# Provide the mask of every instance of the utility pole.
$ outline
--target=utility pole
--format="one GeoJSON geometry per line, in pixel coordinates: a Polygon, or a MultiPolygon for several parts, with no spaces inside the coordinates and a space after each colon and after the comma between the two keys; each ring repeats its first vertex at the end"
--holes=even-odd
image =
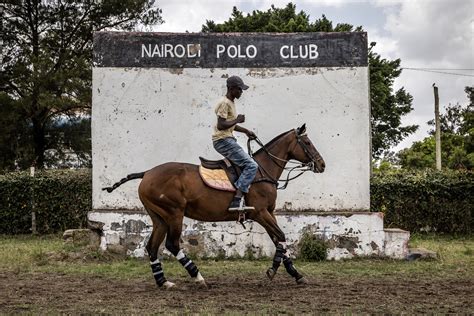
{"type": "Polygon", "coordinates": [[[440,129],[439,108],[439,104],[438,87],[433,83],[434,92],[435,106],[435,125],[436,129],[435,133],[436,151],[436,168],[437,170],[441,170],[441,150],[440,129]]]}
{"type": "MultiPolygon", "coordinates": [[[[35,235],[37,234],[36,215],[35,208],[34,183],[34,180],[32,180],[32,184],[30,188],[31,198],[31,226],[32,234],[35,235]]],[[[35,164],[34,162],[30,168],[30,177],[34,178],[35,176],[35,164]]]]}

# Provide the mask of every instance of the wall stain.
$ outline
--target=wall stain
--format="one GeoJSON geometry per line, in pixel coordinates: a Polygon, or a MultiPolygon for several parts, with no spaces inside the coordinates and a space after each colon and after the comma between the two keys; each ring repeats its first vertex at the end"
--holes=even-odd
{"type": "Polygon", "coordinates": [[[143,221],[139,220],[128,220],[125,224],[125,225],[124,229],[126,233],[141,234],[139,233],[145,229],[147,225],[143,221]]]}
{"type": "Polygon", "coordinates": [[[112,222],[111,225],[111,230],[117,230],[121,228],[122,226],[120,223],[116,222],[112,222]]]}
{"type": "Polygon", "coordinates": [[[379,247],[373,240],[370,244],[371,248],[374,250],[378,250],[379,248],[379,247]]]}
{"type": "Polygon", "coordinates": [[[283,68],[249,68],[247,75],[251,77],[258,78],[276,78],[292,76],[309,75],[316,75],[321,73],[321,69],[314,67],[288,68],[281,67],[283,68]]]}
{"type": "Polygon", "coordinates": [[[339,248],[347,249],[350,253],[354,255],[355,254],[355,250],[356,248],[357,250],[359,241],[360,241],[358,237],[338,236],[332,236],[334,237],[329,240],[328,241],[328,245],[330,249],[339,248]]]}
{"type": "Polygon", "coordinates": [[[172,74],[180,75],[183,74],[183,68],[167,68],[163,70],[166,70],[172,74]]]}

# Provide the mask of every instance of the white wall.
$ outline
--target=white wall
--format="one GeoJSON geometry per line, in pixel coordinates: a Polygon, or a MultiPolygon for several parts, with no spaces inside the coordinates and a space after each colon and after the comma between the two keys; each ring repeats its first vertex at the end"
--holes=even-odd
{"type": "MultiPolygon", "coordinates": [[[[119,209],[141,207],[137,192],[139,180],[129,181],[110,194],[100,189],[111,185],[130,173],[141,172],[167,161],[198,163],[198,156],[219,159],[219,154],[213,149],[211,140],[212,128],[215,121],[214,107],[219,98],[225,94],[225,75],[239,75],[250,87],[236,103],[238,112],[246,115],[246,122],[242,125],[255,131],[262,141],[267,142],[280,133],[307,123],[308,135],[325,160],[327,170],[321,174],[307,173],[290,183],[287,189],[279,192],[277,208],[285,206],[290,209],[339,210],[365,210],[369,209],[370,137],[369,120],[368,67],[348,68],[314,68],[208,69],[191,68],[177,69],[143,68],[93,68],[92,144],[93,148],[93,209],[115,208],[119,209]]],[[[245,147],[246,137],[238,136],[239,143],[245,147]]]]}

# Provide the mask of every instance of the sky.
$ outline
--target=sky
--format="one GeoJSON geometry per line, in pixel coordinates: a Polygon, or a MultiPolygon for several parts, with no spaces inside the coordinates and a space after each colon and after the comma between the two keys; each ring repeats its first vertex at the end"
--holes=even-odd
{"type": "MultiPolygon", "coordinates": [[[[355,0],[329,0],[295,1],[297,12],[301,10],[310,15],[310,20],[314,21],[324,14],[333,24],[346,23],[362,27],[368,34],[369,42],[377,42],[374,51],[389,60],[401,58],[401,68],[427,68],[431,71],[425,71],[404,69],[393,85],[394,91],[403,88],[413,96],[413,111],[401,119],[403,125],[416,124],[420,126],[417,132],[404,140],[391,150],[397,151],[410,146],[414,141],[418,141],[428,136],[429,127],[426,122],[434,118],[434,100],[432,84],[436,82],[439,92],[441,113],[444,113],[444,108],[450,104],[460,103],[465,105],[469,102],[464,91],[465,86],[474,86],[474,0],[373,0],[369,1],[355,0]],[[454,74],[440,74],[432,71],[446,72],[454,74]]],[[[245,14],[257,10],[268,10],[273,3],[277,7],[284,7],[290,1],[270,0],[173,0],[161,1],[157,0],[157,4],[162,10],[162,15],[165,22],[153,29],[162,32],[199,32],[207,20],[212,20],[218,23],[228,20],[234,5],[245,14]]]]}

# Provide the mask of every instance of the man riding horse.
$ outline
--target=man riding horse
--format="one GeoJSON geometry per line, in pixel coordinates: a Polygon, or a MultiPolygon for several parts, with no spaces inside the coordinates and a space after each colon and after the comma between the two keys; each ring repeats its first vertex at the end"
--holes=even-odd
{"type": "MultiPolygon", "coordinates": [[[[254,133],[238,125],[246,120],[243,115],[236,115],[234,100],[239,98],[244,90],[248,88],[239,77],[232,76],[227,81],[227,94],[216,107],[217,123],[213,136],[214,144],[216,150],[242,168],[242,175],[234,184],[238,193],[217,189],[206,184],[200,172],[200,166],[182,162],[168,162],[157,166],[144,172],[130,174],[112,186],[103,189],[110,193],[125,182],[135,179],[142,179],[138,189],[138,195],[153,224],[153,229],[146,246],[154,279],[159,287],[169,289],[176,285],[167,280],[158,253],[159,247],[166,238],[165,247],[182,264],[194,281],[206,287],[204,279],[196,265],[180,247],[180,239],[183,227],[183,218],[187,217],[199,221],[217,222],[222,221],[235,221],[240,219],[242,210],[245,206],[243,196],[252,207],[248,210],[248,218],[259,223],[266,231],[276,248],[272,266],[267,271],[268,278],[273,279],[281,263],[298,284],[305,283],[305,279],[296,269],[287,253],[285,235],[278,225],[274,212],[275,208],[279,178],[285,170],[300,170],[301,174],[307,170],[316,173],[325,172],[325,162],[307,135],[305,124],[298,128],[287,131],[277,136],[265,145],[260,142],[254,133]],[[262,147],[250,157],[242,150],[233,137],[232,130],[245,133],[251,138],[255,138],[262,147]],[[286,167],[288,163],[293,163],[293,167],[286,167]],[[235,209],[238,212],[228,212],[235,209]]],[[[288,176],[282,188],[293,178],[288,176]]]]}
{"type": "Polygon", "coordinates": [[[214,149],[222,155],[236,165],[240,167],[242,172],[239,178],[234,184],[236,191],[235,195],[228,208],[229,211],[247,211],[254,210],[254,207],[245,205],[245,200],[242,194],[247,194],[250,186],[255,177],[258,167],[257,163],[247,154],[237,142],[233,134],[233,130],[244,133],[250,138],[256,138],[255,133],[237,124],[245,122],[245,115],[237,114],[234,100],[240,98],[244,90],[250,88],[237,76],[232,76],[227,79],[227,93],[218,103],[215,109],[217,120],[212,137],[214,149]]]}

